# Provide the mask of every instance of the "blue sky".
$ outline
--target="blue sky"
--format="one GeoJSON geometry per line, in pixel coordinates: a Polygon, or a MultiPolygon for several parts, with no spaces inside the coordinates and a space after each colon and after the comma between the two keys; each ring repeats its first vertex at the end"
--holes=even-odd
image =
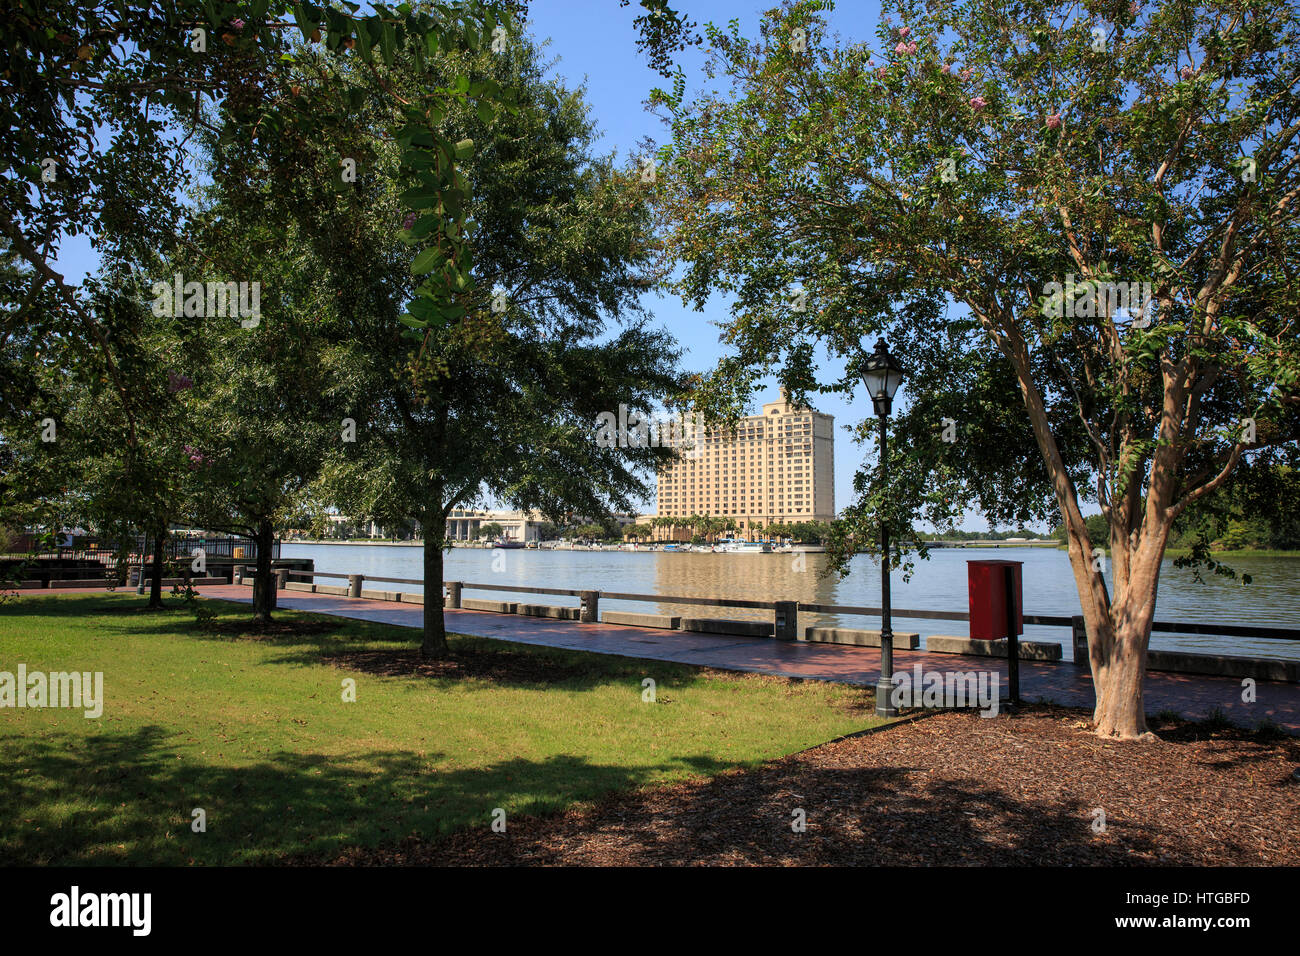
{"type": "MultiPolygon", "coordinates": [[[[641,7],[635,2],[623,9],[616,0],[534,0],[530,12],[530,31],[538,39],[549,39],[548,58],[556,60],[552,72],[574,85],[582,84],[601,135],[599,152],[615,151],[620,159],[633,155],[639,142],[648,137],[658,143],[669,137],[662,121],[643,106],[652,88],[668,85],[637,50],[633,21],[641,7]]],[[[726,301],[717,296],[702,314],[686,307],[676,298],[648,294],[644,302],[658,323],[668,328],[685,348],[685,366],[698,370],[711,368],[723,351],[715,323],[727,318],[726,301]]],[[[847,399],[841,395],[821,396],[816,403],[818,410],[835,417],[835,496],[837,510],[851,502],[853,475],[872,448],[857,445],[843,428],[872,413],[864,392],[847,399]]],[[[703,26],[708,20],[724,26],[731,18],[739,21],[743,36],[756,36],[761,12],[777,4],[772,0],[676,0],[674,7],[703,26]]],[[[849,0],[827,15],[832,30],[851,42],[872,41],[881,14],[878,2],[849,0]]],[[[60,267],[70,278],[85,274],[94,264],[94,257],[84,240],[68,240],[61,250],[60,267]]],[[[697,48],[678,55],[687,79],[687,96],[701,89],[703,55],[697,48]]],[[[755,406],[777,398],[775,378],[769,378],[755,398],[755,406]]],[[[981,518],[971,518],[964,526],[976,530],[987,526],[981,518]]]]}
{"type": "MultiPolygon", "coordinates": [[[[552,72],[574,84],[585,83],[586,96],[603,137],[599,146],[604,153],[614,149],[621,160],[636,153],[637,144],[647,137],[661,144],[671,135],[660,119],[643,108],[650,89],[671,85],[647,65],[646,57],[636,51],[636,32],[633,26],[638,4],[619,9],[617,0],[538,0],[530,9],[531,33],[538,39],[549,39],[548,55],[558,60],[552,72]]],[[[727,300],[716,296],[703,313],[684,307],[678,298],[650,295],[643,302],[661,324],[672,330],[686,351],[685,365],[701,370],[711,367],[723,352],[715,323],[727,318],[727,300]]],[[[850,399],[840,395],[821,396],[815,403],[818,410],[835,417],[835,502],[838,510],[851,502],[853,476],[866,455],[874,454],[871,446],[858,446],[843,428],[873,413],[864,390],[850,399]]],[[[761,12],[777,5],[775,0],[678,0],[673,7],[701,25],[709,21],[724,27],[732,18],[739,21],[742,36],[756,37],[761,12]]],[[[827,15],[831,29],[850,42],[873,42],[881,11],[877,2],[843,2],[827,15]]],[[[699,68],[705,58],[697,47],[678,55],[686,76],[688,97],[700,91],[706,79],[699,68]]],[[[778,398],[775,378],[767,378],[764,390],[755,396],[755,407],[778,398]]],[[[978,517],[965,524],[972,529],[984,529],[988,524],[978,517]]]]}

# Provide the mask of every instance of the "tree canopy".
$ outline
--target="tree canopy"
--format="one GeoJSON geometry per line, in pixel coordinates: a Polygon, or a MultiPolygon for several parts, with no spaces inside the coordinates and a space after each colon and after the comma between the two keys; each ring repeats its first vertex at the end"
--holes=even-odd
{"type": "Polygon", "coordinates": [[[889,2],[873,43],[839,41],[826,31],[821,2],[790,2],[765,14],[756,42],[740,36],[738,25],[706,26],[712,72],[731,86],[688,102],[682,82],[654,96],[672,124],[673,142],[662,150],[669,256],[685,265],[675,289],[698,306],[718,288],[735,297],[723,334],[735,352],[721,362],[703,394],[716,414],[735,415],[775,358],[794,402],[819,389],[851,392],[874,337],[884,335],[906,368],[905,404],[890,427],[898,434],[886,470],[879,463],[858,473],[841,543],[875,541],[881,520],[903,536],[924,519],[941,526],[972,505],[1000,525],[1058,516],[1065,524],[1092,655],[1099,733],[1137,736],[1146,732],[1140,690],[1161,562],[1173,522],[1240,473],[1294,461],[1300,429],[1300,339],[1295,334],[1296,194],[1300,186],[1295,11],[1264,2],[930,3],[889,2]],[[1094,541],[1081,512],[1085,500],[1096,500],[1107,519],[1107,539],[1094,541]],[[818,348],[845,362],[843,376],[818,378],[818,348]],[[1103,573],[1113,563],[1113,594],[1103,573]]]}

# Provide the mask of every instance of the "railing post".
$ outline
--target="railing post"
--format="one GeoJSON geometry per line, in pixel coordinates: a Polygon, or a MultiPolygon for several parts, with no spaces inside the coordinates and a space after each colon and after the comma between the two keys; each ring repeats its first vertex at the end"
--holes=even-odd
{"type": "Polygon", "coordinates": [[[285,568],[276,569],[277,584],[275,589],[279,590],[285,590],[287,587],[289,571],[285,568]]]}
{"type": "Polygon", "coordinates": [[[242,567],[237,563],[232,564],[232,573],[231,584],[238,585],[242,583],[243,571],[242,567]]]}
{"type": "Polygon", "coordinates": [[[1088,649],[1086,623],[1083,616],[1074,616],[1071,618],[1072,626],[1073,650],[1073,660],[1076,665],[1085,666],[1090,664],[1088,649]]]}
{"type": "Polygon", "coordinates": [[[797,640],[798,634],[798,603],[791,601],[777,601],[774,616],[774,637],[779,640],[797,640]]]}
{"type": "Polygon", "coordinates": [[[600,591],[581,591],[580,622],[587,623],[594,623],[598,622],[599,599],[600,591]]]}
{"type": "Polygon", "coordinates": [[[360,598],[364,576],[360,574],[348,574],[348,597],[353,598],[360,598]]]}
{"type": "Polygon", "coordinates": [[[445,583],[447,595],[446,600],[446,607],[452,609],[460,609],[463,582],[458,581],[450,581],[445,583]]]}

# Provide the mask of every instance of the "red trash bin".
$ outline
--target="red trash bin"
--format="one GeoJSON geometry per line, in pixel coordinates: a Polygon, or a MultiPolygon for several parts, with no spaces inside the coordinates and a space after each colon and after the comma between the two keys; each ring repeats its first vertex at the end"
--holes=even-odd
{"type": "Polygon", "coordinates": [[[1005,560],[968,560],[969,631],[971,640],[1000,640],[1008,637],[1008,590],[1005,576],[1010,575],[1012,579],[1010,617],[1017,635],[1023,633],[1022,562],[1005,560]]]}

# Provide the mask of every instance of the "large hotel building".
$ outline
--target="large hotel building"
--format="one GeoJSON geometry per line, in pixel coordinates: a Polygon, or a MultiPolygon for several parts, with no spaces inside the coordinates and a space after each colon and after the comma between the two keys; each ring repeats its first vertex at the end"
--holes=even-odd
{"type": "MultiPolygon", "coordinates": [[[[762,413],[742,419],[734,432],[707,432],[702,448],[660,467],[657,478],[657,515],[661,517],[687,517],[693,515],[734,518],[739,534],[745,537],[752,527],[817,520],[828,521],[834,519],[833,417],[805,408],[792,407],[783,390],[779,401],[763,405],[762,413]]],[[[661,528],[656,530],[656,538],[686,537],[685,527],[673,533],[661,528]]]]}

